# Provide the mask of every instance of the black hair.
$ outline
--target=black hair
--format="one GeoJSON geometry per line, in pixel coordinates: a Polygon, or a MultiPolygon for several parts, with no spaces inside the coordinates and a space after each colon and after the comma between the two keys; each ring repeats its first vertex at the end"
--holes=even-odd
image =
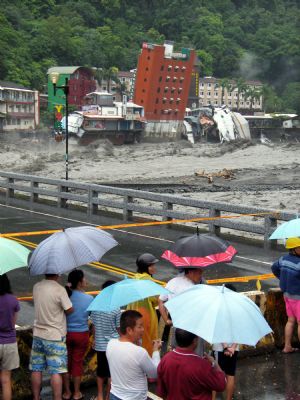
{"type": "Polygon", "coordinates": [[[236,288],[233,284],[227,283],[223,285],[226,287],[226,288],[231,290],[232,291],[237,292],[237,289],[236,288]]]}
{"type": "Polygon", "coordinates": [[[184,273],[186,276],[189,272],[197,270],[202,270],[202,272],[203,272],[202,268],[198,267],[194,267],[192,268],[184,268],[184,273]]]}
{"type": "Polygon", "coordinates": [[[197,338],[197,335],[179,328],[178,327],[175,331],[175,335],[176,341],[179,347],[185,348],[190,346],[195,338],[197,338]]]}
{"type": "Polygon", "coordinates": [[[126,334],[127,330],[127,328],[131,328],[132,330],[135,326],[138,319],[142,318],[142,314],[135,310],[128,310],[124,312],[123,312],[120,319],[120,333],[124,335],[126,334]]]}
{"type": "Polygon", "coordinates": [[[6,274],[2,274],[1,276],[0,274],[0,295],[11,294],[12,294],[11,285],[10,287],[10,282],[6,274]]]}
{"type": "Polygon", "coordinates": [[[68,276],[68,284],[69,282],[70,286],[65,286],[67,292],[70,298],[71,294],[72,296],[72,291],[76,289],[78,285],[78,283],[82,281],[84,277],[84,275],[83,271],[79,269],[74,269],[76,270],[71,271],[68,276]]]}
{"type": "Polygon", "coordinates": [[[151,265],[138,265],[137,268],[137,273],[143,274],[144,273],[150,274],[149,273],[149,266],[151,265]]]}
{"type": "Polygon", "coordinates": [[[102,289],[105,289],[107,287],[111,286],[111,285],[116,283],[116,281],[112,280],[109,280],[105,281],[102,285],[102,289]]]}
{"type": "Polygon", "coordinates": [[[45,277],[48,278],[52,278],[58,276],[58,274],[45,274],[45,277]]]}

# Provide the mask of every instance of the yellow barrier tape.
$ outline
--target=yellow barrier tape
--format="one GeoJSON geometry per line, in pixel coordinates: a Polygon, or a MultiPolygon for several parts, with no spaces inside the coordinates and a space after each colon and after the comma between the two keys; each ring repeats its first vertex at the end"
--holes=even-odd
{"type": "MultiPolygon", "coordinates": [[[[174,219],[166,221],[155,221],[139,223],[124,224],[112,225],[100,225],[96,227],[105,230],[126,228],[152,226],[173,224],[176,223],[186,223],[193,222],[210,221],[222,219],[235,219],[247,216],[255,216],[274,215],[278,214],[275,212],[267,212],[263,213],[254,213],[234,215],[228,215],[216,217],[203,217],[188,219],[174,219]]],[[[8,233],[4,233],[0,234],[0,237],[10,237],[10,238],[22,236],[31,236],[44,235],[56,233],[62,231],[62,229],[55,230],[50,230],[38,231],[26,232],[8,233]]]]}

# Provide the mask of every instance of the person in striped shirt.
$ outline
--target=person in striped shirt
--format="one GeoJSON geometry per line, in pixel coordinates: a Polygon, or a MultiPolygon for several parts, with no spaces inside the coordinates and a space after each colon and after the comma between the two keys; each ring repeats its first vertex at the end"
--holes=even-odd
{"type": "MultiPolygon", "coordinates": [[[[109,366],[106,356],[106,350],[108,342],[113,338],[119,338],[119,332],[121,312],[120,308],[111,312],[91,311],[91,319],[93,324],[94,342],[93,348],[97,353],[97,385],[98,389],[97,400],[109,400],[110,384],[111,383],[109,366]],[[107,380],[106,396],[103,395],[105,382],[107,380]]],[[[108,280],[102,286],[103,289],[117,282],[112,280],[108,280]]]]}

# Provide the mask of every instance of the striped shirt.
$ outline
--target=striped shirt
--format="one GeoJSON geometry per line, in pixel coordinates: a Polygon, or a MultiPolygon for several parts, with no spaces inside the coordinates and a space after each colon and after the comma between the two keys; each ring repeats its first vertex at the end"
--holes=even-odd
{"type": "Polygon", "coordinates": [[[95,330],[95,345],[94,349],[97,351],[106,351],[107,345],[111,338],[119,338],[119,334],[117,330],[120,326],[121,309],[109,312],[105,312],[95,311],[91,312],[91,317],[95,330]]]}

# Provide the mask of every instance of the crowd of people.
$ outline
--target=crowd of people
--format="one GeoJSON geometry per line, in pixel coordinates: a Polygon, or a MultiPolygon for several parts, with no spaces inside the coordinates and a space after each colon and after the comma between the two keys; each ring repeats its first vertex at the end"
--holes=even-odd
{"type": "MultiPolygon", "coordinates": [[[[83,271],[77,268],[69,273],[67,287],[62,286],[59,282],[60,276],[56,274],[47,274],[44,279],[33,286],[33,297],[35,314],[32,346],[29,365],[33,400],[41,400],[42,375],[45,370],[50,374],[53,400],[79,400],[84,398],[80,388],[84,359],[92,336],[94,340],[92,346],[97,355],[97,400],[147,400],[148,381],[156,381],[157,393],[163,400],[184,400],[197,399],[207,400],[216,398],[216,393],[226,391],[226,400],[233,399],[235,370],[239,347],[237,343],[214,343],[212,356],[205,352],[205,344],[203,340],[190,332],[174,328],[164,302],[197,284],[205,283],[201,268],[185,268],[178,276],[170,280],[166,286],[171,294],[148,298],[130,304],[125,311],[120,309],[109,312],[95,311],[88,313],[87,309],[94,298],[85,292],[87,284],[83,271]],[[161,358],[162,341],[158,338],[158,328],[157,305],[165,326],[171,330],[170,350],[161,358]]],[[[11,371],[19,367],[19,360],[15,324],[20,307],[17,299],[12,293],[8,276],[4,273],[0,278],[0,360],[2,400],[12,400],[11,371]]],[[[300,341],[300,239],[287,240],[288,255],[281,258],[273,264],[272,270],[280,280],[280,286],[284,293],[288,320],[285,330],[285,344],[283,352],[287,354],[296,350],[291,343],[292,334],[295,323],[298,322],[298,335],[300,341]]],[[[146,253],[137,258],[137,279],[151,279],[156,272],[156,265],[159,260],[151,254],[146,253]]],[[[111,280],[103,284],[103,289],[115,283],[111,280]]],[[[233,286],[228,286],[232,290],[236,290],[233,286]]]]}

